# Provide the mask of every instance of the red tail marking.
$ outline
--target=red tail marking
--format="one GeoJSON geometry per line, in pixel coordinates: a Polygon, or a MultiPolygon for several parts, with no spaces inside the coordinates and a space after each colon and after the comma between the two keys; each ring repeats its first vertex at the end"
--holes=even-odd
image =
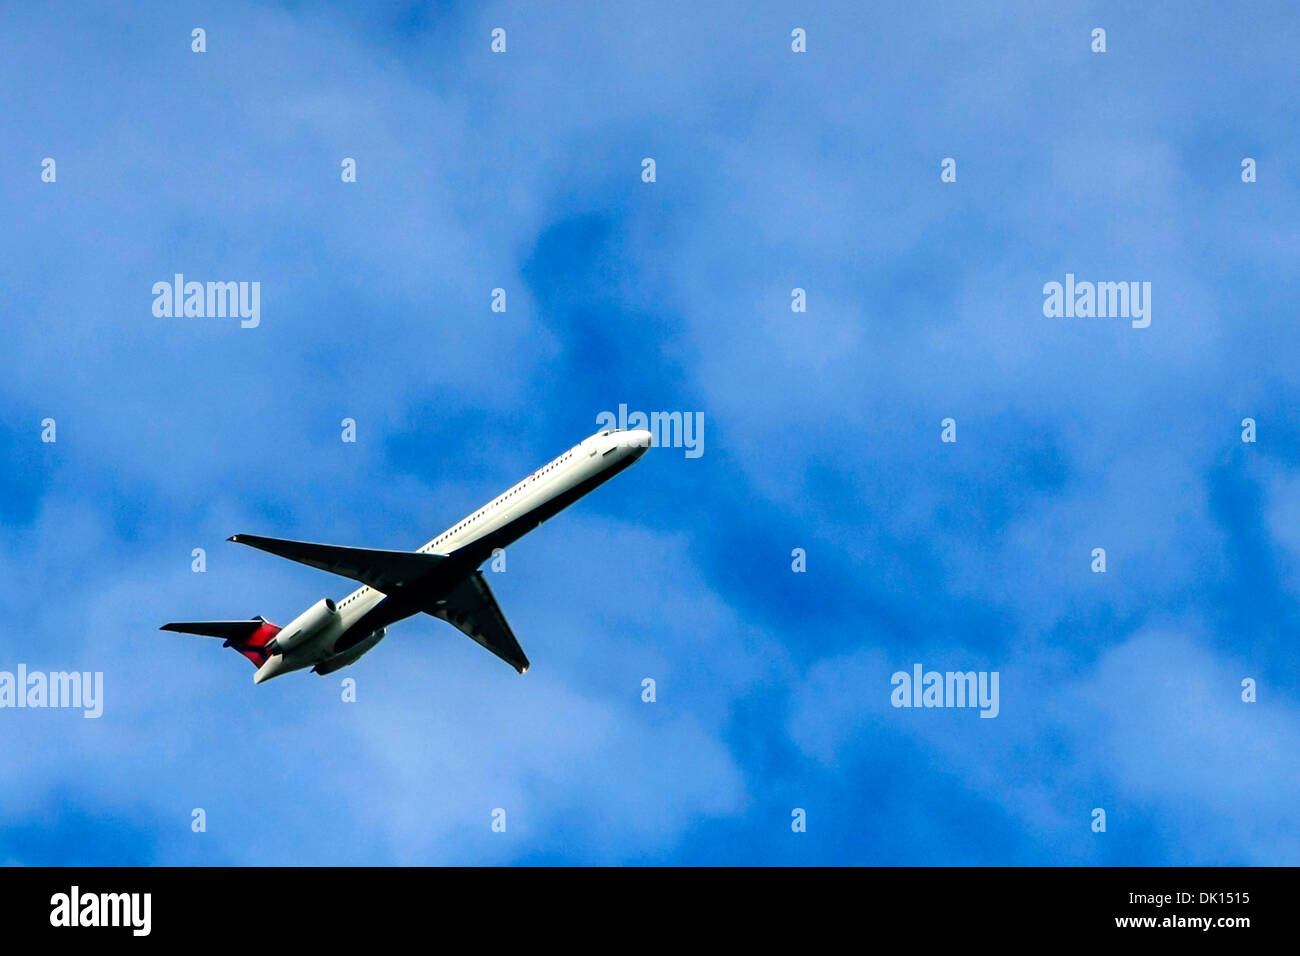
{"type": "Polygon", "coordinates": [[[236,650],[251,661],[259,668],[268,660],[270,655],[263,649],[282,629],[278,626],[267,621],[250,635],[247,640],[235,646],[236,650]]]}

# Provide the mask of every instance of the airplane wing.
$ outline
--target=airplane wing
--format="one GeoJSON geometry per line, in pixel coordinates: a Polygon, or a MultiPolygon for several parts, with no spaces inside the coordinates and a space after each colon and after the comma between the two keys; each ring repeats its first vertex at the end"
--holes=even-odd
{"type": "MultiPolygon", "coordinates": [[[[393,594],[406,588],[418,594],[418,586],[449,558],[442,555],[345,547],[238,534],[228,539],[319,569],[357,580],[385,594],[393,594]]],[[[420,609],[451,624],[523,674],[530,664],[504,617],[481,572],[474,571],[436,601],[420,605],[420,609]]]]}
{"type": "Polygon", "coordinates": [[[529,662],[504,617],[482,573],[476,571],[466,577],[448,593],[431,605],[423,607],[423,611],[450,623],[485,648],[512,666],[521,674],[527,671],[529,662]]]}
{"type": "Polygon", "coordinates": [[[237,533],[229,538],[231,542],[242,543],[278,556],[359,581],[387,595],[403,587],[421,581],[446,560],[445,556],[425,553],[356,548],[286,540],[237,533]]]}

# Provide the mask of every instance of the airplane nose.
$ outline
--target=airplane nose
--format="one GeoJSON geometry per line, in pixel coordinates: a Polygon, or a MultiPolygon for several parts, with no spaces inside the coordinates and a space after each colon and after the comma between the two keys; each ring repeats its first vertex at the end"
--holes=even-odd
{"type": "Polygon", "coordinates": [[[638,454],[642,453],[651,446],[653,437],[650,431],[642,429],[634,429],[627,432],[625,438],[625,443],[628,447],[639,449],[638,454]]]}

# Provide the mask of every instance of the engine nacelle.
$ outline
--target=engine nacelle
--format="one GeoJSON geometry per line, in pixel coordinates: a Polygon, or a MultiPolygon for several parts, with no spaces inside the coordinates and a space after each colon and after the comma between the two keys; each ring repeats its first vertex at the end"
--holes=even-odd
{"type": "Polygon", "coordinates": [[[318,602],[282,629],[273,641],[274,652],[284,654],[299,648],[320,637],[329,638],[342,629],[342,618],[333,599],[325,598],[318,602]]]}
{"type": "Polygon", "coordinates": [[[317,674],[326,675],[353,663],[377,644],[386,634],[386,628],[380,628],[356,644],[318,663],[313,669],[317,674]]]}

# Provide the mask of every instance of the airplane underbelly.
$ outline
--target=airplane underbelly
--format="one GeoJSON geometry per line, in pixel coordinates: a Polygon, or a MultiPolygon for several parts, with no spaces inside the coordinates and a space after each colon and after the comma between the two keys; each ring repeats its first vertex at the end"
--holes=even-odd
{"type": "Polygon", "coordinates": [[[332,651],[333,646],[345,636],[350,629],[345,627],[338,630],[323,632],[296,647],[288,655],[289,661],[303,667],[307,663],[312,663],[329,655],[332,651]]]}

